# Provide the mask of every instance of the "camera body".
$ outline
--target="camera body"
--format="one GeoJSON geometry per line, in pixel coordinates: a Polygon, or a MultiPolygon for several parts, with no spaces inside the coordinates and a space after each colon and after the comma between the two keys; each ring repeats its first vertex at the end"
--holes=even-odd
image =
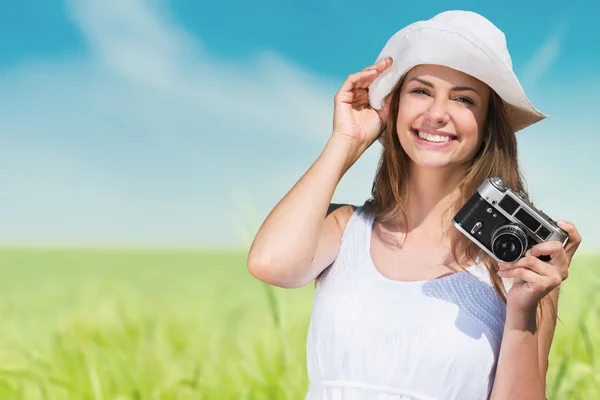
{"type": "MultiPolygon", "coordinates": [[[[485,180],[479,187],[477,191],[458,212],[453,220],[454,226],[487,253],[497,261],[512,262],[522,258],[526,251],[536,244],[549,241],[560,241],[564,247],[569,239],[568,234],[558,226],[554,220],[533,206],[522,192],[516,192],[506,187],[501,178],[497,177],[492,177],[485,180]]],[[[539,259],[549,260],[546,256],[539,259]]]]}

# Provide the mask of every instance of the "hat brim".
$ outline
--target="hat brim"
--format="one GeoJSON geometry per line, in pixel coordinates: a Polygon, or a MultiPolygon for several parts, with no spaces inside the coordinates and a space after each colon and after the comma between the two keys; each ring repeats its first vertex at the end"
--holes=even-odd
{"type": "Polygon", "coordinates": [[[372,82],[369,87],[369,103],[376,110],[381,110],[385,98],[400,79],[405,74],[417,65],[426,64],[443,65],[465,73],[474,77],[485,83],[499,95],[505,103],[512,128],[516,132],[544,119],[550,117],[536,109],[525,94],[523,89],[511,66],[493,52],[478,46],[467,38],[457,33],[434,27],[429,27],[415,24],[399,31],[388,40],[376,61],[389,57],[393,57],[393,64],[372,82]]]}

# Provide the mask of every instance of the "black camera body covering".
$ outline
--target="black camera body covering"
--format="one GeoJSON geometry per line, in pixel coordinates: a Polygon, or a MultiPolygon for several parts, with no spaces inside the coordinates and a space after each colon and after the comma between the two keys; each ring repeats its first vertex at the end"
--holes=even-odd
{"type": "MultiPolygon", "coordinates": [[[[554,220],[533,206],[522,192],[516,192],[506,187],[503,181],[498,177],[493,177],[485,180],[480,186],[477,191],[458,212],[453,220],[454,226],[487,253],[497,261],[512,262],[522,258],[527,250],[536,244],[549,241],[560,241],[564,247],[569,240],[569,236],[563,229],[559,228],[554,220]]],[[[545,256],[539,258],[546,261],[550,258],[545,256]]]]}

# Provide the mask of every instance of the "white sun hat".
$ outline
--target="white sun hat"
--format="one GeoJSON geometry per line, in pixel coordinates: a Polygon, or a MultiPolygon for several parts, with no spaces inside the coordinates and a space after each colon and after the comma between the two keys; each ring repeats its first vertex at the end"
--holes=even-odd
{"type": "MultiPolygon", "coordinates": [[[[395,33],[387,42],[375,62],[391,57],[394,63],[372,82],[369,87],[369,104],[378,111],[383,107],[384,100],[404,74],[414,67],[421,64],[433,64],[446,66],[470,75],[485,83],[496,92],[505,103],[512,126],[515,132],[549,117],[535,108],[527,97],[518,79],[513,71],[511,58],[508,50],[504,33],[485,17],[470,11],[453,10],[443,12],[426,21],[418,21],[407,26],[395,33]]],[[[379,139],[383,145],[383,135],[379,139]]]]}

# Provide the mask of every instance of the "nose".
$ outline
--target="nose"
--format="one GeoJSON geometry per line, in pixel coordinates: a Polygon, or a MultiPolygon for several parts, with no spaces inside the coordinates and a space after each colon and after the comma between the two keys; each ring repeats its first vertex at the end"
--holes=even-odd
{"type": "Polygon", "coordinates": [[[430,108],[426,111],[425,115],[425,119],[429,122],[433,124],[444,124],[448,122],[450,117],[446,109],[446,103],[441,99],[433,102],[430,108]]]}

